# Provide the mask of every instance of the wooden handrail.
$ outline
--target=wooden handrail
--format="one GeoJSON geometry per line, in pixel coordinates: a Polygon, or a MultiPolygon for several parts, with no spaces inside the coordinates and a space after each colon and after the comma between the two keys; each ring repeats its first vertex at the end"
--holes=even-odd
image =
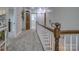
{"type": "Polygon", "coordinates": [[[59,33],[62,34],[79,34],[79,30],[63,30],[59,33]]]}
{"type": "Polygon", "coordinates": [[[39,24],[38,22],[36,23],[48,30],[52,32],[53,32],[53,29],[47,27],[41,24],[39,24]]]}
{"type": "MultiPolygon", "coordinates": [[[[79,34],[79,30],[60,30],[60,34],[79,34]]],[[[52,29],[41,24],[40,24],[37,22],[39,25],[47,29],[52,32],[54,32],[54,29],[52,29]]]]}

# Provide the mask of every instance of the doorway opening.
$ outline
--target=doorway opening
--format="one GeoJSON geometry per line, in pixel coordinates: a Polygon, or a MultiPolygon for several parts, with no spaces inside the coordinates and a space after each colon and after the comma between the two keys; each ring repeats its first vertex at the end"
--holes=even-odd
{"type": "Polygon", "coordinates": [[[33,13],[31,15],[31,22],[30,26],[31,24],[31,29],[34,30],[36,30],[36,15],[37,14],[33,13]]]}

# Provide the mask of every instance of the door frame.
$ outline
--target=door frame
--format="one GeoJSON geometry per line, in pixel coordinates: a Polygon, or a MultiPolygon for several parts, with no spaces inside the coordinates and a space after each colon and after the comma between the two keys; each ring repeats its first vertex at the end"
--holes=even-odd
{"type": "Polygon", "coordinates": [[[26,30],[30,30],[30,11],[26,11],[26,18],[25,21],[26,19],[25,27],[26,25],[26,30]],[[27,27],[27,14],[29,14],[29,26],[28,24],[29,28],[27,28],[27,27]]]}

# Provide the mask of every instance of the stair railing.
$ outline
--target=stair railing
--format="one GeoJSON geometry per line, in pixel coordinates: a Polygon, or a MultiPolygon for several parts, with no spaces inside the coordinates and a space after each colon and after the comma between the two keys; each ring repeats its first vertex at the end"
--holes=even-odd
{"type": "Polygon", "coordinates": [[[7,26],[3,26],[5,27],[0,27],[0,32],[3,32],[1,35],[4,37],[0,39],[0,51],[6,51],[7,45],[6,41],[7,43],[7,33],[8,29],[7,26]]]}
{"type": "Polygon", "coordinates": [[[62,49],[60,48],[64,48],[61,50],[65,50],[71,47],[70,51],[71,51],[73,47],[71,46],[73,46],[72,39],[73,41],[73,36],[71,36],[76,34],[77,35],[75,39],[76,39],[76,44],[75,42],[76,46],[77,47],[75,47],[77,51],[78,49],[78,42],[77,44],[78,40],[79,36],[78,38],[79,30],[60,30],[61,28],[61,24],[57,23],[52,23],[52,27],[53,25],[54,29],[52,29],[41,24],[40,25],[37,21],[37,24],[50,31],[53,33],[55,41],[53,42],[55,42],[54,49],[56,51],[58,51],[62,49]],[[68,40],[66,36],[69,35],[70,40],[71,44],[70,42],[70,47],[66,47],[67,43],[66,44],[66,40],[68,40]],[[64,46],[60,46],[60,43],[64,43],[65,44],[61,44],[64,46]],[[59,40],[63,40],[63,42],[59,42],[61,41],[59,40]],[[62,38],[63,39],[61,39],[61,38],[62,38]]]}

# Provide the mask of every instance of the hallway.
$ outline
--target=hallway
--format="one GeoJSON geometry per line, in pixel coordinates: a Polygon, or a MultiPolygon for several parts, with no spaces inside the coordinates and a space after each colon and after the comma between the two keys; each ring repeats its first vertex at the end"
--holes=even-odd
{"type": "Polygon", "coordinates": [[[25,32],[24,30],[24,32],[20,34],[17,38],[11,39],[9,39],[10,42],[8,47],[8,51],[42,51],[43,49],[40,41],[38,37],[36,32],[34,31],[29,31],[25,32]]]}
{"type": "Polygon", "coordinates": [[[79,51],[79,16],[78,18],[79,14],[79,8],[67,8],[59,7],[61,8],[51,7],[52,8],[46,7],[13,7],[11,8],[0,8],[1,9],[0,12],[1,12],[0,19],[0,41],[1,39],[0,46],[0,51],[4,50],[7,51],[5,50],[12,51],[79,51]]]}

